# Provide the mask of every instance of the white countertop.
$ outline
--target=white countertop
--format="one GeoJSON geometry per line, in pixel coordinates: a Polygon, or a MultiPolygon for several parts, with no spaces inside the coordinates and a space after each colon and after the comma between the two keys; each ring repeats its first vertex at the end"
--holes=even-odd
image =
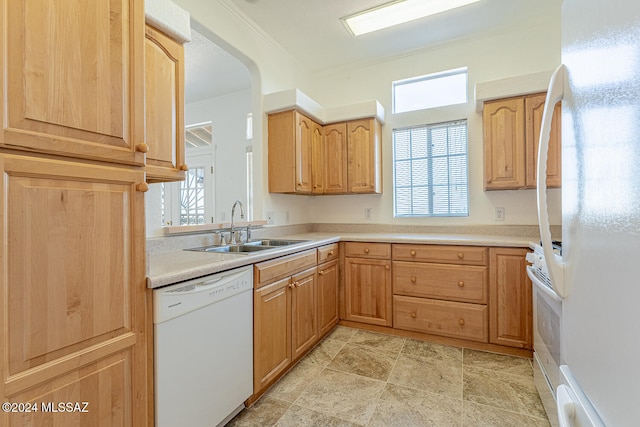
{"type": "Polygon", "coordinates": [[[340,241],[435,244],[510,247],[534,247],[530,237],[517,237],[484,235],[428,234],[419,233],[411,234],[387,233],[307,233],[284,236],[278,238],[290,239],[309,240],[308,242],[266,251],[246,254],[205,252],[182,250],[149,254],[147,258],[147,286],[151,289],[251,264],[340,241]]]}

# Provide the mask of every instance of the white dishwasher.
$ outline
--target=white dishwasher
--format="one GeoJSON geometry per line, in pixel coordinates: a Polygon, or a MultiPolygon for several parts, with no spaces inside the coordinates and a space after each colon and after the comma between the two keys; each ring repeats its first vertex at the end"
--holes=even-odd
{"type": "Polygon", "coordinates": [[[253,393],[253,276],[252,267],[248,266],[157,289],[153,291],[154,302],[155,423],[159,427],[213,427],[227,421],[244,407],[243,402],[253,393]]]}

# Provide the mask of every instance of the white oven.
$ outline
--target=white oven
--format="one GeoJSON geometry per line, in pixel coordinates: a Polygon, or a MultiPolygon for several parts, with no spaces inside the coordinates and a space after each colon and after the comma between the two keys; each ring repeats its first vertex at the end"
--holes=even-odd
{"type": "Polygon", "coordinates": [[[534,337],[534,380],[550,422],[554,427],[558,425],[556,398],[556,392],[560,383],[560,352],[561,344],[562,298],[551,288],[541,247],[537,245],[534,252],[527,254],[527,261],[533,265],[527,266],[527,273],[533,283],[534,337]]]}

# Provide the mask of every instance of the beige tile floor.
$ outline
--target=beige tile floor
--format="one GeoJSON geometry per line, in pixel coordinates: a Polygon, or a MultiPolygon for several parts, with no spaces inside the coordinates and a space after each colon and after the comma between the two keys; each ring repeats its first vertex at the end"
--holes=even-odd
{"type": "Polygon", "coordinates": [[[534,385],[531,360],[526,359],[448,346],[338,326],[285,376],[280,379],[251,409],[245,409],[226,426],[340,426],[396,426],[400,427],[423,426],[504,426],[509,427],[550,426],[534,385]]]}

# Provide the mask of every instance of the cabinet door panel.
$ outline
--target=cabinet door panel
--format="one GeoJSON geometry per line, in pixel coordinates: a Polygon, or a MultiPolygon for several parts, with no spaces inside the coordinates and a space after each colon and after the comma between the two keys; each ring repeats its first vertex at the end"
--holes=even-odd
{"type": "Polygon", "coordinates": [[[184,179],[185,172],[179,169],[184,165],[184,79],[184,47],[151,27],[147,27],[145,42],[145,83],[146,119],[146,143],[148,147],[146,172],[148,181],[158,180],[163,181],[184,179]]]}
{"type": "Polygon", "coordinates": [[[312,193],[312,156],[314,133],[314,127],[315,123],[309,118],[296,111],[296,131],[297,133],[295,142],[296,172],[296,192],[303,193],[312,193]]]}
{"type": "Polygon", "coordinates": [[[348,184],[348,191],[354,193],[378,193],[382,192],[381,175],[381,125],[376,119],[364,119],[360,120],[347,122],[348,184]]]}
{"type": "Polygon", "coordinates": [[[346,274],[345,283],[345,314],[346,320],[350,320],[384,326],[392,326],[392,294],[390,260],[381,260],[350,258],[346,258],[345,263],[346,274]]]}
{"type": "Polygon", "coordinates": [[[142,194],[135,187],[144,180],[143,171],[10,155],[0,155],[0,168],[3,172],[0,196],[3,203],[2,220],[8,226],[0,231],[5,262],[0,268],[4,292],[1,297],[0,312],[2,340],[8,344],[3,347],[4,374],[3,391],[6,397],[15,396],[36,386],[50,387],[62,375],[72,375],[77,369],[119,353],[123,354],[125,372],[117,377],[127,377],[127,396],[109,387],[117,385],[107,381],[99,396],[115,394],[125,409],[128,421],[131,415],[141,423],[146,413],[146,291],[144,273],[144,202],[142,194]]]}
{"type": "Polygon", "coordinates": [[[318,314],[319,336],[323,336],[335,326],[338,320],[338,292],[339,274],[338,261],[334,260],[318,266],[318,314]]]}
{"type": "Polygon", "coordinates": [[[526,273],[526,265],[525,258],[527,250],[515,248],[490,248],[491,263],[490,272],[490,343],[526,349],[532,349],[532,284],[526,273]]]}
{"type": "Polygon", "coordinates": [[[312,126],[312,148],[311,157],[312,165],[311,169],[312,181],[312,192],[316,194],[322,194],[325,192],[324,185],[325,180],[324,176],[325,150],[325,145],[323,131],[323,127],[313,121],[312,126]]]}
{"type": "Polygon", "coordinates": [[[291,353],[291,305],[289,285],[291,278],[287,278],[254,291],[254,394],[263,388],[279,375],[282,371],[288,367],[292,360],[291,353]]]}
{"type": "Polygon", "coordinates": [[[292,358],[295,360],[300,356],[317,341],[318,333],[317,310],[316,267],[315,267],[291,277],[293,287],[291,309],[292,322],[291,326],[292,344],[292,358]]]}
{"type": "MultiPolygon", "coordinates": [[[[526,148],[526,184],[527,188],[536,188],[537,162],[538,149],[542,119],[546,97],[546,93],[533,96],[529,96],[525,98],[526,117],[526,139],[527,143],[526,148]]],[[[561,187],[561,102],[555,106],[551,127],[547,165],[547,186],[550,188],[556,188],[561,187]]]]}
{"type": "Polygon", "coordinates": [[[484,163],[485,189],[489,190],[525,188],[525,150],[524,146],[525,136],[524,98],[514,98],[499,101],[488,102],[484,104],[483,119],[485,156],[484,163]]]}
{"type": "Polygon", "coordinates": [[[324,126],[325,141],[324,180],[325,180],[324,191],[329,194],[339,194],[347,192],[347,138],[346,123],[339,123],[331,125],[324,126]]]}
{"type": "Polygon", "coordinates": [[[4,0],[3,8],[6,12],[6,61],[2,66],[7,80],[5,96],[6,120],[0,145],[16,148],[119,163],[143,165],[144,154],[136,151],[136,145],[144,141],[143,69],[144,59],[142,55],[144,20],[143,2],[128,0],[98,0],[93,2],[11,1],[4,0]]]}

